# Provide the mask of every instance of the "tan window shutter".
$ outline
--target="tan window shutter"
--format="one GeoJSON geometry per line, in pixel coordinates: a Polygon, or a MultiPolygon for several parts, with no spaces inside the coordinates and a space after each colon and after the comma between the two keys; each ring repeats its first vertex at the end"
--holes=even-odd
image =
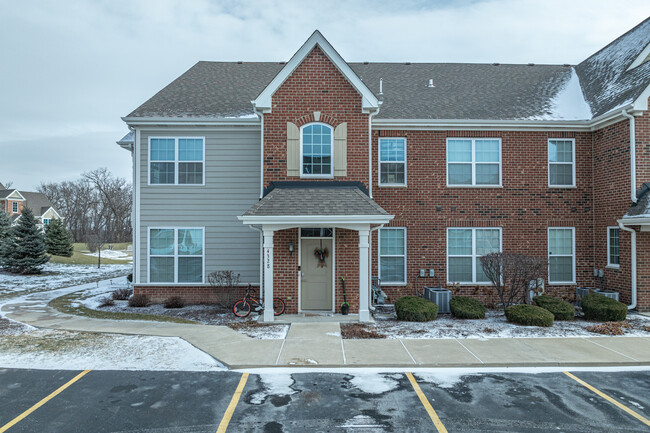
{"type": "Polygon", "coordinates": [[[287,176],[294,176],[296,177],[300,175],[300,148],[299,150],[300,142],[300,132],[298,126],[292,122],[287,122],[287,176]]]}
{"type": "Polygon", "coordinates": [[[334,135],[334,176],[338,177],[347,176],[347,123],[341,123],[335,128],[334,135]]]}

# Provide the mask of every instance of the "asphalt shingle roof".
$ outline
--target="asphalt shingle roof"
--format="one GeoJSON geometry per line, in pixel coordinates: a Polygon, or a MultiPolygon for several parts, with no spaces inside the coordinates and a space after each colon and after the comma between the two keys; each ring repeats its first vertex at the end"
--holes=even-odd
{"type": "MultiPolygon", "coordinates": [[[[349,63],[350,67],[383,102],[377,119],[468,119],[503,120],[528,119],[587,120],[637,98],[650,83],[650,61],[626,73],[628,67],[650,41],[650,18],[575,67],[575,75],[570,65],[542,65],[443,63],[349,63]],[[575,115],[559,112],[556,106],[564,91],[570,90],[573,77],[580,80],[575,86],[575,97],[581,100],[587,110],[577,110],[575,115]],[[383,95],[379,94],[379,80],[383,78],[383,95]],[[426,87],[431,78],[435,87],[426,87]]],[[[126,117],[196,117],[219,118],[255,117],[251,103],[263,90],[283,67],[285,62],[212,62],[200,61],[126,117]]]]}
{"type": "Polygon", "coordinates": [[[307,186],[301,186],[291,183],[285,184],[278,182],[273,189],[247,211],[243,216],[308,216],[315,215],[330,216],[359,215],[370,216],[387,215],[389,214],[357,186],[347,184],[335,185],[329,182],[311,183],[307,186]]]}
{"type": "Polygon", "coordinates": [[[21,192],[21,193],[25,199],[25,207],[30,208],[36,217],[42,216],[49,208],[53,206],[49,199],[45,195],[41,193],[35,192],[21,192]]]}
{"type": "Polygon", "coordinates": [[[642,188],[637,195],[638,199],[637,203],[633,204],[623,218],[646,218],[650,219],[650,183],[644,183],[642,188]]]}

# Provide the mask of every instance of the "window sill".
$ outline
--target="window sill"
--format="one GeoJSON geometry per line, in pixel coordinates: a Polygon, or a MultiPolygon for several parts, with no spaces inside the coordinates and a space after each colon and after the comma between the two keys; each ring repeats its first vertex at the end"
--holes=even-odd
{"type": "Polygon", "coordinates": [[[574,286],[578,284],[575,282],[548,282],[547,284],[550,286],[574,286]]]}
{"type": "Polygon", "coordinates": [[[301,174],[300,177],[302,179],[332,179],[335,177],[332,175],[305,175],[301,174]]]}
{"type": "Polygon", "coordinates": [[[620,265],[607,265],[605,268],[607,269],[620,270],[620,265]]]}
{"type": "Polygon", "coordinates": [[[147,186],[160,187],[192,187],[205,186],[205,183],[197,184],[156,184],[148,183],[147,186]]]}
{"type": "Polygon", "coordinates": [[[379,182],[378,187],[382,188],[386,187],[387,188],[407,188],[407,184],[383,184],[380,183],[379,182]]]}
{"type": "Polygon", "coordinates": [[[407,285],[407,283],[405,282],[387,282],[381,281],[381,286],[398,286],[403,287],[407,285]]]}
{"type": "Polygon", "coordinates": [[[493,286],[493,284],[489,282],[447,282],[447,286],[452,286],[459,285],[463,287],[464,286],[493,286]]]}
{"type": "Polygon", "coordinates": [[[466,188],[479,189],[483,188],[490,189],[494,189],[503,188],[503,186],[501,185],[447,185],[447,188],[466,188]]]}
{"type": "Polygon", "coordinates": [[[566,185],[568,186],[554,185],[548,185],[548,188],[551,189],[577,189],[577,186],[573,185],[573,186],[566,185]]]}

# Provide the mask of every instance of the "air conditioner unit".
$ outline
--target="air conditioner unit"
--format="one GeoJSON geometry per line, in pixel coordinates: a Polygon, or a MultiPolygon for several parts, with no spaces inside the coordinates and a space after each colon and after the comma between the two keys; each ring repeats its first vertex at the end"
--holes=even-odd
{"type": "Polygon", "coordinates": [[[437,304],[438,308],[438,312],[443,314],[450,313],[450,308],[449,304],[451,297],[451,292],[450,290],[438,287],[424,287],[424,297],[428,300],[437,304]]]}
{"type": "Polygon", "coordinates": [[[611,290],[599,289],[593,289],[594,293],[597,293],[612,299],[619,301],[619,293],[615,291],[611,290]]]}

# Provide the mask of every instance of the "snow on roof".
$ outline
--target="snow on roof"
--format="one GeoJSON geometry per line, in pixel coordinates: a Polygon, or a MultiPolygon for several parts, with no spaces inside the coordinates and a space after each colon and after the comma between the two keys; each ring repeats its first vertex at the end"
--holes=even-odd
{"type": "Polygon", "coordinates": [[[554,97],[550,100],[545,114],[533,116],[528,118],[530,120],[588,120],[592,118],[592,114],[591,109],[585,98],[581,87],[579,78],[574,68],[571,68],[571,74],[564,84],[559,87],[557,92],[554,97]]]}

